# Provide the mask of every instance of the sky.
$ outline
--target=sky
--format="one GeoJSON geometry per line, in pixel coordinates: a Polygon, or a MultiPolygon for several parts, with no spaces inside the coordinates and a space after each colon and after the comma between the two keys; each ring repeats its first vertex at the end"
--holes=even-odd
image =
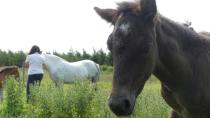
{"type": "MultiPolygon", "coordinates": [[[[93,49],[99,50],[100,49],[107,51],[106,41],[113,28],[110,24],[103,20],[97,15],[93,9],[95,5],[96,6],[102,8],[115,8],[116,6],[115,2],[126,1],[124,0],[0,0],[0,49],[3,50],[20,51],[29,52],[30,48],[34,45],[38,45],[43,52],[51,52],[55,51],[65,53],[72,49],[76,50],[81,52],[83,49],[89,53],[93,53],[93,49]]],[[[182,22],[191,21],[193,26],[196,31],[210,31],[210,17],[209,13],[210,9],[210,1],[208,0],[156,0],[157,4],[158,12],[167,17],[173,20],[178,22],[182,22]]],[[[126,0],[127,1],[134,1],[132,0],[126,0]]]]}

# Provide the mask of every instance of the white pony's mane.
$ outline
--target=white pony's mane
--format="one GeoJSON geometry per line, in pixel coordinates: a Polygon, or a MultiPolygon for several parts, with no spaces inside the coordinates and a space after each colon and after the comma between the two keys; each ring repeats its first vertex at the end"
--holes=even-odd
{"type": "Polygon", "coordinates": [[[66,60],[62,58],[55,55],[49,54],[43,54],[46,60],[48,59],[53,60],[61,60],[59,61],[63,60],[61,61],[66,61],[66,60]]]}

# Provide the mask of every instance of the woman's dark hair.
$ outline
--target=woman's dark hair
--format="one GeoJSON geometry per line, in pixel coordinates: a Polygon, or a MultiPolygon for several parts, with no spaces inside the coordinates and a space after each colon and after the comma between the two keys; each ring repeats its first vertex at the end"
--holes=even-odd
{"type": "Polygon", "coordinates": [[[41,49],[36,45],[34,45],[33,47],[32,45],[31,51],[30,49],[29,55],[32,54],[36,53],[36,52],[40,54],[43,53],[39,50],[41,49]]]}

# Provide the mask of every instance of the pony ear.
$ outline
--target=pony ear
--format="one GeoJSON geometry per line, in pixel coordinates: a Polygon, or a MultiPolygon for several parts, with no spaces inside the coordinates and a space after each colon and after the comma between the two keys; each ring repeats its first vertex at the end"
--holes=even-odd
{"type": "Polygon", "coordinates": [[[156,1],[154,0],[141,0],[140,3],[141,8],[141,12],[143,15],[146,21],[153,21],[153,20],[155,17],[157,12],[156,1]]]}
{"type": "Polygon", "coordinates": [[[118,11],[114,9],[101,9],[97,7],[94,7],[94,9],[98,14],[98,15],[102,17],[100,18],[102,18],[108,22],[114,24],[115,24],[115,23],[117,19],[117,17],[118,11]]]}

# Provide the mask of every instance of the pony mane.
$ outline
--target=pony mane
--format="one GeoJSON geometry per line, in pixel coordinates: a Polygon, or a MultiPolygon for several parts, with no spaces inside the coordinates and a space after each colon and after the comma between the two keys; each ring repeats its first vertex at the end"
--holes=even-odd
{"type": "Polygon", "coordinates": [[[199,36],[197,32],[189,28],[188,26],[184,25],[183,24],[183,23],[176,22],[160,14],[157,14],[158,17],[157,20],[160,24],[165,24],[164,26],[162,25],[161,28],[164,29],[168,29],[166,30],[167,32],[168,33],[176,31],[179,31],[179,35],[181,35],[183,37],[192,37],[190,38],[186,38],[192,40],[195,38],[199,38],[199,36]]]}
{"type": "Polygon", "coordinates": [[[140,1],[138,0],[137,1],[129,2],[125,1],[127,2],[123,2],[117,3],[118,8],[117,6],[118,14],[120,14],[126,12],[130,12],[135,13],[139,12],[141,7],[140,6],[140,1]]]}
{"type": "MultiPolygon", "coordinates": [[[[170,26],[171,25],[174,26],[176,29],[177,31],[178,29],[180,33],[181,31],[182,36],[190,36],[192,35],[200,38],[198,34],[194,30],[190,29],[192,28],[190,27],[191,23],[187,24],[187,27],[184,23],[184,25],[169,19],[166,17],[158,13],[157,13],[155,18],[154,20],[158,22],[163,22],[167,24],[171,24],[166,26],[169,27],[167,28],[171,30],[167,32],[174,32],[173,30],[175,29],[169,28],[172,26],[170,26]]],[[[122,13],[130,12],[136,14],[140,12],[141,10],[141,4],[140,0],[134,0],[136,1],[127,2],[129,1],[121,2],[117,3],[117,12],[118,10],[117,16],[118,16],[122,13]]]]}
{"type": "MultiPolygon", "coordinates": [[[[58,56],[51,54],[43,54],[44,56],[45,57],[46,57],[52,60],[58,60],[67,61],[62,58],[58,56]]],[[[45,59],[46,59],[47,58],[45,58],[45,59]]]]}

